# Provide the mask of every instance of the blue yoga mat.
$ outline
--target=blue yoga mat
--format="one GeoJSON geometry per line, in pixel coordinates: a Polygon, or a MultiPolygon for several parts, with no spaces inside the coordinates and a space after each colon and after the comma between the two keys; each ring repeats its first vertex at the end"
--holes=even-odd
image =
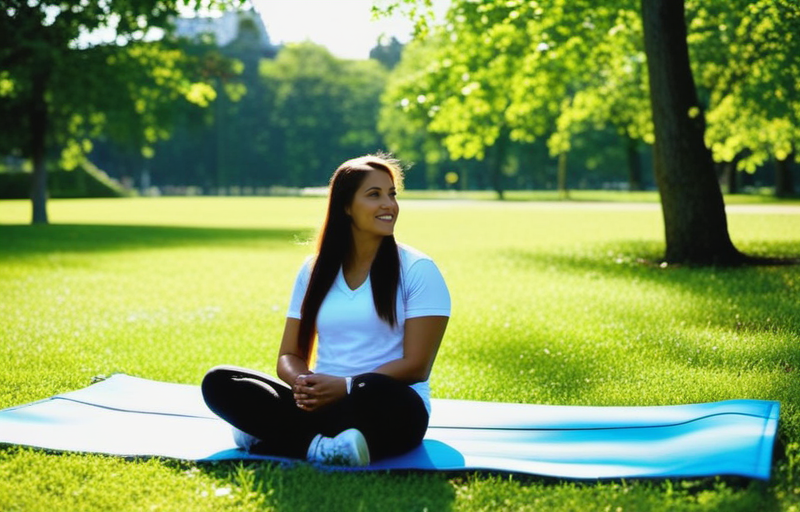
{"type": "MultiPolygon", "coordinates": [[[[692,405],[637,407],[551,406],[434,399],[430,427],[421,447],[403,456],[376,462],[364,470],[405,469],[440,470],[495,470],[573,479],[664,477],[699,477],[717,475],[733,475],[769,480],[780,403],[756,400],[736,400],[692,405]]],[[[119,374],[87,388],[0,411],[0,443],[22,445],[61,451],[102,453],[123,456],[155,456],[198,461],[242,459],[281,459],[247,454],[234,446],[230,427],[207,409],[197,386],[160,382],[119,374]]]]}

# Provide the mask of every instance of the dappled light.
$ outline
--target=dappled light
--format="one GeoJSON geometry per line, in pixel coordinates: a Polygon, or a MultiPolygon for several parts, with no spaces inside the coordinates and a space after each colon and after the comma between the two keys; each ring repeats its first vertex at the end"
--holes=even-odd
{"type": "MultiPolygon", "coordinates": [[[[780,436],[792,442],[800,432],[797,342],[800,322],[794,298],[800,290],[797,266],[766,266],[731,268],[662,267],[656,263],[663,250],[657,208],[608,203],[546,203],[485,201],[402,200],[398,240],[427,249],[440,266],[453,296],[453,316],[432,375],[433,397],[561,405],[667,405],[746,398],[781,401],[780,436]]],[[[196,384],[209,366],[222,362],[269,370],[273,366],[294,274],[310,252],[315,222],[324,203],[314,198],[169,198],[161,199],[53,201],[54,211],[73,222],[49,227],[0,224],[0,237],[6,241],[0,283],[4,324],[2,408],[85,386],[93,377],[120,372],[155,379],[196,384]],[[105,223],[92,222],[106,213],[105,223]]],[[[776,459],[767,490],[717,479],[710,489],[701,481],[658,482],[567,484],[514,476],[423,474],[327,474],[303,465],[290,468],[270,464],[137,462],[85,455],[56,456],[18,448],[0,450],[0,474],[17,475],[0,482],[0,504],[27,504],[29,495],[48,505],[60,497],[36,486],[39,476],[52,474],[67,489],[87,489],[67,476],[77,470],[96,486],[98,503],[142,503],[132,496],[144,488],[172,489],[162,508],[229,509],[317,510],[321,503],[334,509],[449,508],[471,510],[497,499],[523,507],[530,499],[538,503],[602,501],[633,508],[667,500],[664,510],[690,506],[699,491],[715,504],[762,502],[765,491],[774,503],[765,510],[782,510],[790,498],[796,447],[776,459]],[[118,472],[126,491],[102,476],[118,472]]],[[[740,247],[752,253],[797,254],[800,224],[795,210],[763,215],[757,204],[737,213],[733,232],[740,247]]],[[[144,503],[163,504],[155,494],[144,503]]]]}

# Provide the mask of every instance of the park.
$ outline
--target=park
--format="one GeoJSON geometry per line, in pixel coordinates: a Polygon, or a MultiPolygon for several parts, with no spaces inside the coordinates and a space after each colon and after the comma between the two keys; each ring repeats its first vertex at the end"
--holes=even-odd
{"type": "MultiPolygon", "coordinates": [[[[160,28],[178,8],[172,0],[143,0],[121,8],[118,29],[126,43],[83,48],[68,44],[40,55],[16,37],[24,20],[46,33],[54,24],[29,2],[15,2],[0,15],[0,114],[19,123],[0,127],[0,178],[5,185],[25,182],[26,197],[0,198],[0,410],[38,401],[120,374],[197,386],[209,368],[223,363],[273,372],[295,274],[314,248],[326,207],[325,180],[343,159],[386,148],[409,163],[394,236],[434,258],[452,294],[452,315],[430,378],[433,398],[567,406],[665,406],[742,399],[780,401],[780,418],[768,481],[730,475],[627,479],[560,479],[508,471],[328,471],[311,465],[245,461],[202,462],[150,456],[123,457],[0,444],[0,511],[161,510],[310,510],[800,511],[800,265],[800,202],[796,193],[798,126],[798,8],[782,0],[756,2],[761,9],[707,7],[685,0],[689,32],[659,1],[626,2],[614,11],[582,2],[472,2],[453,0],[444,40],[421,11],[409,12],[419,31],[392,70],[370,61],[339,61],[312,43],[290,44],[252,62],[241,38],[222,55],[206,43],[145,42],[131,35],[146,22],[160,28]],[[61,194],[59,179],[86,168],[110,193],[61,194]],[[350,77],[337,85],[289,76],[310,61],[320,75],[350,77]],[[37,55],[52,73],[34,73],[22,56],[37,55]],[[79,64],[98,70],[92,81],[76,75],[79,64]],[[676,39],[693,62],[672,59],[676,39]],[[263,131],[251,140],[240,135],[263,120],[263,131]],[[119,89],[104,92],[97,78],[108,77],[119,89]],[[592,186],[625,182],[614,190],[592,186]]],[[[76,6],[59,38],[100,24],[76,6]]],[[[408,0],[394,3],[399,10],[418,4],[408,0]]],[[[109,6],[91,0],[98,13],[109,6]]]]}
{"type": "MultiPolygon", "coordinates": [[[[0,464],[0,507],[11,510],[137,510],[151,507],[162,510],[424,510],[549,509],[708,510],[791,510],[798,500],[798,351],[800,275],[796,266],[720,268],[663,267],[658,263],[663,244],[657,203],[525,201],[402,199],[398,239],[424,248],[438,260],[454,296],[453,319],[431,379],[437,397],[510,402],[573,405],[661,405],[715,401],[741,397],[780,400],[782,408],[780,430],[786,452],[777,456],[769,484],[721,479],[590,483],[560,483],[486,474],[328,474],[301,467],[226,464],[206,465],[153,459],[129,461],[95,455],[51,454],[23,448],[4,447],[0,464]]],[[[3,389],[2,408],[86,386],[93,377],[117,372],[173,382],[196,383],[207,368],[221,362],[268,369],[273,366],[292,276],[312,247],[310,243],[325,205],[322,198],[145,198],[53,201],[52,212],[62,221],[44,229],[23,225],[28,206],[24,201],[2,204],[3,389]]],[[[752,254],[796,255],[800,236],[800,205],[744,204],[730,206],[731,235],[742,249],[752,254]]]]}

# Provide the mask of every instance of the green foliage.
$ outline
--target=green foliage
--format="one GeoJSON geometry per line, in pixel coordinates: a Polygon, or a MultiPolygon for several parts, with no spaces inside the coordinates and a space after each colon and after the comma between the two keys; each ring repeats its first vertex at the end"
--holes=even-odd
{"type": "Polygon", "coordinates": [[[203,63],[191,60],[175,46],[165,42],[142,42],[150,28],[167,28],[178,7],[177,0],[152,0],[132,2],[106,2],[91,0],[70,6],[59,2],[40,2],[36,4],[13,1],[0,12],[2,83],[3,113],[14,114],[19,123],[0,131],[0,151],[29,157],[26,143],[32,135],[26,110],[38,94],[45,94],[49,117],[48,133],[55,147],[67,147],[67,163],[75,165],[75,157],[91,150],[85,141],[102,133],[122,142],[147,151],[152,142],[167,136],[169,128],[167,106],[179,99],[205,107],[216,93],[199,74],[203,63]],[[114,43],[86,46],[79,37],[101,28],[114,30],[118,37],[114,43]]]}
{"type": "Polygon", "coordinates": [[[65,149],[61,157],[69,156],[73,166],[92,150],[91,139],[109,140],[139,152],[145,158],[152,157],[154,144],[170,137],[177,108],[206,108],[218,95],[210,82],[213,77],[208,74],[223,72],[215,68],[214,55],[191,57],[173,42],[159,42],[132,42],[121,48],[95,47],[71,55],[80,59],[71,69],[82,70],[71,76],[59,76],[59,82],[55,84],[53,99],[54,118],[62,118],[67,130],[55,132],[55,140],[65,149]],[[80,89],[84,94],[76,94],[70,89],[82,81],[87,82],[80,89]]]}
{"type": "MultiPolygon", "coordinates": [[[[503,142],[505,128],[513,141],[530,141],[546,137],[552,155],[561,155],[586,142],[589,133],[610,128],[620,133],[620,144],[654,143],[639,6],[637,2],[584,2],[549,0],[530,2],[497,0],[478,2],[454,0],[441,26],[426,25],[426,31],[412,45],[426,46],[426,51],[417,49],[404,61],[402,73],[393,73],[385,101],[389,105],[403,104],[405,115],[416,127],[407,135],[387,121],[382,124],[395,144],[413,145],[428,132],[439,138],[453,157],[482,158],[503,142]]],[[[739,168],[752,171],[773,157],[780,160],[790,157],[799,140],[800,52],[798,45],[800,7],[792,1],[687,2],[691,59],[708,115],[707,142],[717,161],[736,161],[739,168]]],[[[420,1],[404,0],[400,5],[420,5],[420,1]]]]}
{"type": "Polygon", "coordinates": [[[454,157],[481,157],[497,141],[504,126],[509,128],[512,139],[530,141],[553,133],[557,119],[560,131],[551,139],[553,154],[569,150],[569,133],[611,123],[637,138],[652,138],[645,109],[641,108],[648,92],[642,88],[642,55],[639,23],[627,4],[612,8],[576,8],[573,2],[549,2],[454,2],[443,25],[418,43],[430,47],[426,58],[409,57],[406,66],[416,72],[413,79],[407,73],[393,75],[405,88],[406,109],[424,111],[431,120],[430,130],[443,135],[445,144],[454,157]],[[423,96],[424,106],[414,105],[413,98],[423,96]]]}
{"type": "MultiPolygon", "coordinates": [[[[640,41],[641,28],[635,11],[627,3],[611,8],[585,6],[577,9],[573,2],[454,2],[443,24],[410,45],[399,68],[393,74],[384,99],[385,109],[402,122],[398,124],[385,114],[380,127],[396,147],[419,146],[420,140],[443,144],[452,158],[488,159],[495,183],[533,152],[536,140],[547,140],[552,157],[585,146],[592,146],[591,160],[608,159],[604,152],[627,139],[653,142],[646,86],[643,80],[644,59],[640,41]],[[614,130],[621,136],[610,145],[593,143],[593,133],[614,130]],[[403,124],[413,124],[412,132],[403,131],[403,124]]],[[[596,166],[577,151],[577,166],[583,168],[596,166]]]]}
{"type": "Polygon", "coordinates": [[[153,183],[172,185],[192,185],[207,187],[252,184],[253,174],[266,160],[267,152],[264,141],[266,130],[260,114],[264,109],[259,97],[264,92],[257,75],[258,61],[264,52],[257,35],[244,23],[240,26],[238,38],[222,49],[212,42],[182,40],[177,43],[183,52],[202,62],[201,73],[218,92],[205,109],[183,102],[174,103],[169,106],[174,122],[174,129],[169,140],[161,140],[154,144],[153,158],[132,166],[119,145],[109,144],[106,152],[98,152],[98,157],[107,160],[106,166],[115,166],[119,175],[139,180],[143,171],[147,171],[153,183]],[[250,138],[241,135],[252,134],[250,138]]]}
{"type": "Polygon", "coordinates": [[[274,128],[272,134],[276,141],[269,156],[281,164],[285,185],[325,184],[332,169],[352,155],[375,151],[381,142],[375,130],[380,95],[386,79],[386,70],[376,60],[350,61],[335,58],[326,49],[312,43],[289,44],[279,53],[274,61],[261,61],[260,74],[270,90],[270,96],[264,106],[265,114],[274,128]]]}
{"type": "MultiPolygon", "coordinates": [[[[378,121],[378,129],[386,142],[388,148],[407,161],[419,162],[431,167],[450,158],[442,142],[441,138],[429,128],[430,120],[436,113],[436,109],[427,109],[421,100],[424,92],[431,96],[435,90],[434,79],[426,70],[436,62],[438,47],[429,40],[424,43],[412,42],[404,48],[401,59],[388,78],[386,86],[381,98],[381,105],[378,121]]],[[[426,179],[425,186],[431,184],[426,179]]]]}
{"type": "MultiPolygon", "coordinates": [[[[581,25],[589,31],[581,40],[589,48],[580,54],[580,61],[572,62],[569,71],[573,74],[578,73],[577,89],[571,97],[563,101],[555,123],[556,129],[547,141],[552,153],[557,154],[571,150],[573,138],[586,137],[586,133],[610,126],[625,137],[651,145],[654,140],[645,67],[646,57],[641,46],[642,33],[641,22],[637,12],[629,7],[613,12],[601,12],[594,16],[587,16],[581,25]]],[[[560,75],[570,76],[565,69],[560,75]]],[[[551,80],[558,79],[556,74],[551,80]]]]}
{"type": "MultiPolygon", "coordinates": [[[[514,475],[417,473],[324,473],[304,465],[288,468],[267,464],[200,464],[154,459],[143,461],[82,454],[57,454],[11,447],[0,449],[0,510],[425,510],[536,510],[791,511],[800,507],[798,484],[800,421],[798,367],[800,272],[791,266],[720,269],[663,268],[652,263],[663,249],[661,216],[654,197],[649,204],[414,201],[402,198],[398,238],[434,256],[453,294],[453,316],[434,370],[432,385],[435,397],[535,403],[595,405],[654,405],[741,398],[781,400],[780,436],[786,448],[777,452],[770,483],[718,478],[662,481],[560,482],[514,475]]],[[[323,198],[138,198],[52,201],[53,226],[24,226],[29,205],[21,201],[0,202],[0,329],[4,337],[0,349],[0,408],[87,386],[92,376],[119,371],[150,378],[197,384],[208,367],[227,362],[271,371],[280,338],[286,303],[295,271],[312,248],[307,243],[324,212],[323,198]]],[[[731,206],[729,218],[732,237],[749,253],[797,255],[800,230],[796,205],[731,206]]]]}
{"type": "Polygon", "coordinates": [[[47,195],[45,159],[61,151],[62,165],[68,168],[75,167],[91,149],[90,139],[104,132],[124,145],[140,150],[145,158],[152,155],[152,143],[168,136],[170,128],[165,111],[177,98],[205,106],[215,93],[200,77],[192,76],[193,61],[168,44],[143,42],[152,28],[170,29],[170,19],[178,14],[179,7],[206,6],[221,6],[242,1],[194,0],[190,1],[168,0],[119,1],[87,0],[79,3],[48,0],[33,3],[22,0],[10,0],[0,12],[0,117],[18,121],[0,126],[0,152],[33,161],[33,223],[47,223],[46,199],[47,195]],[[98,30],[106,30],[116,36],[114,43],[87,45],[82,38],[98,30]]]}
{"type": "MultiPolygon", "coordinates": [[[[230,190],[253,190],[276,186],[302,187],[325,184],[331,172],[343,161],[355,155],[374,152],[382,148],[382,141],[375,128],[380,94],[384,87],[387,71],[375,60],[351,61],[336,58],[324,48],[310,43],[287,45],[277,50],[250,45],[247,34],[240,30],[239,38],[217,51],[223,56],[236,59],[241,65],[240,73],[226,81],[221,79],[227,89],[238,88],[236,96],[220,94],[205,112],[191,107],[177,110],[177,126],[172,139],[155,144],[156,154],[147,164],[153,184],[158,186],[191,185],[199,187],[205,192],[224,194],[230,190]]],[[[141,166],[120,170],[122,174],[137,178],[142,170],[141,166]]],[[[112,147],[110,153],[118,157],[118,150],[112,147]]],[[[100,159],[109,156],[98,151],[100,159]]]]}
{"type": "Polygon", "coordinates": [[[693,6],[696,11],[691,21],[691,41],[698,61],[697,74],[700,86],[709,91],[710,99],[706,140],[717,161],[735,162],[738,168],[752,173],[759,166],[772,159],[786,160],[800,144],[800,39],[800,8],[795,1],[737,2],[715,5],[699,2],[693,6]]]}

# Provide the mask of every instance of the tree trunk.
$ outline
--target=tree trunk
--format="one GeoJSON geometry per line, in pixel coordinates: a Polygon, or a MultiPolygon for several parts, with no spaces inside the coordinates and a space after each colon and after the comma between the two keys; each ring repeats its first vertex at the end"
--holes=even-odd
{"type": "Polygon", "coordinates": [[[776,159],[775,166],[775,197],[790,197],[794,195],[795,191],[791,165],[794,159],[794,150],[787,157],[781,160],[776,159]]]}
{"type": "Polygon", "coordinates": [[[642,169],[641,160],[638,148],[639,144],[637,140],[625,134],[626,146],[626,150],[628,162],[629,180],[629,191],[638,191],[642,190],[642,169]]]}
{"type": "Polygon", "coordinates": [[[642,15],[655,137],[654,154],[655,177],[659,189],[665,226],[666,244],[665,262],[706,265],[711,264],[736,264],[744,261],[744,257],[732,244],[728,231],[724,204],[710,151],[704,144],[705,121],[698,100],[689,61],[683,0],[641,0],[642,15]]]}
{"type": "Polygon", "coordinates": [[[739,193],[738,173],[736,160],[722,163],[723,173],[723,178],[727,185],[727,190],[728,194],[735,194],[739,193]]]}
{"type": "MultiPolygon", "coordinates": [[[[214,114],[214,122],[216,149],[215,173],[216,177],[217,195],[223,195],[221,191],[226,188],[225,196],[227,194],[227,188],[230,184],[226,177],[226,167],[228,163],[226,159],[226,139],[227,135],[226,131],[227,125],[226,114],[223,103],[223,94],[218,94],[214,102],[215,109],[214,114]]],[[[215,89],[219,91],[222,90],[222,85],[221,80],[217,79],[215,83],[215,89]]]]}
{"type": "Polygon", "coordinates": [[[32,224],[48,224],[47,203],[48,190],[47,183],[47,173],[45,164],[46,156],[46,140],[48,116],[47,103],[45,97],[46,86],[48,78],[46,71],[36,71],[33,76],[32,91],[32,97],[29,111],[31,130],[31,155],[33,166],[33,171],[31,183],[32,218],[32,224]]]}
{"type": "Polygon", "coordinates": [[[567,182],[567,153],[565,152],[559,154],[557,168],[557,188],[559,195],[562,199],[569,199],[569,190],[567,182]]]}
{"type": "Polygon", "coordinates": [[[510,140],[509,135],[509,131],[505,128],[501,128],[500,133],[495,142],[495,156],[491,171],[493,187],[497,193],[500,200],[505,200],[503,182],[503,169],[506,159],[508,144],[510,140]]]}
{"type": "Polygon", "coordinates": [[[459,186],[462,191],[467,191],[469,184],[469,166],[465,165],[460,169],[459,176],[459,186]]]}

